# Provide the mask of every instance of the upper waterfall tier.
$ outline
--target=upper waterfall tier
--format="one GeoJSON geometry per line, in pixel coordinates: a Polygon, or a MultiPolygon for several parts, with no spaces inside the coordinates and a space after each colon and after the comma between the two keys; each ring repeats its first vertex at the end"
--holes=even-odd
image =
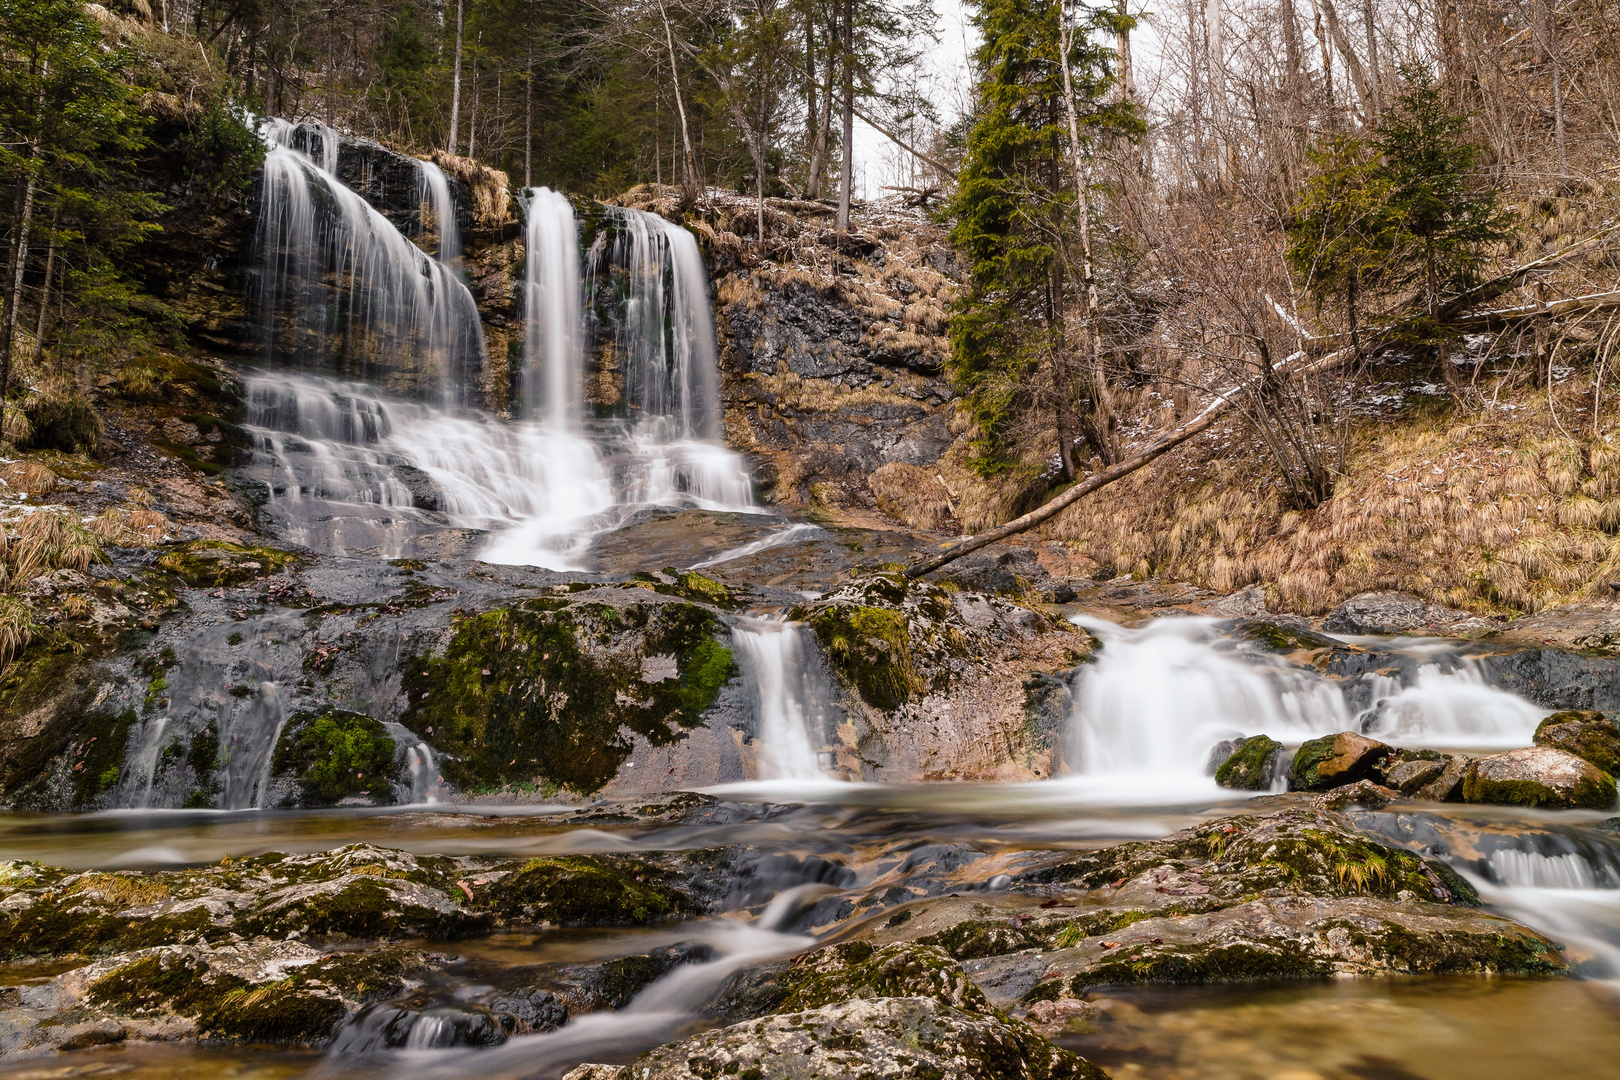
{"type": "Polygon", "coordinates": [[[525,206],[524,346],[522,386],[525,416],[542,420],[558,431],[578,429],[583,407],[582,388],[583,353],[579,237],[573,209],[564,195],[543,187],[526,191],[525,206]]]}
{"type": "MultiPolygon", "coordinates": [[[[470,291],[444,263],[427,255],[401,233],[392,221],[337,176],[342,140],[325,126],[272,120],[262,127],[270,148],[265,160],[262,205],[257,241],[257,302],[267,360],[275,365],[358,377],[449,404],[469,402],[483,368],[484,342],[478,311],[470,291]]],[[[436,167],[416,161],[411,190],[429,196],[440,253],[451,253],[459,242],[447,180],[436,167]]]]}

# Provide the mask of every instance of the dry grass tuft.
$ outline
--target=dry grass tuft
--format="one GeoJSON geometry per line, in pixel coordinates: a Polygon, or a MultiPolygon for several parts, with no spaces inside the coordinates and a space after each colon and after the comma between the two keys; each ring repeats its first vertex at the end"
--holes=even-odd
{"type": "MultiPolygon", "coordinates": [[[[8,486],[15,490],[37,496],[48,494],[55,490],[58,478],[51,469],[35,461],[24,460],[0,464],[0,479],[8,486]]],[[[8,410],[7,414],[8,418],[13,410],[8,410]]]]}
{"type": "Polygon", "coordinates": [[[889,516],[915,529],[932,532],[945,532],[953,530],[954,507],[944,480],[920,467],[901,463],[889,463],[875,470],[868,478],[868,484],[880,509],[889,516]]]}

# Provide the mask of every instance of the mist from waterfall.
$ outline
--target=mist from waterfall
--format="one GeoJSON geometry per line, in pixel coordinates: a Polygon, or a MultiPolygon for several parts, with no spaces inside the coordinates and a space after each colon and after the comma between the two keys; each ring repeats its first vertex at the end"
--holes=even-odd
{"type": "MultiPolygon", "coordinates": [[[[419,392],[448,405],[467,402],[483,367],[484,343],[480,318],[472,294],[445,263],[431,257],[406,238],[386,217],[336,177],[341,140],[326,126],[268,120],[260,128],[270,146],[264,161],[255,299],[263,331],[264,358],[272,365],[376,380],[413,381],[419,392]]],[[[443,207],[436,209],[442,251],[454,241],[454,210],[442,172],[422,173],[430,190],[443,183],[443,207]]]]}

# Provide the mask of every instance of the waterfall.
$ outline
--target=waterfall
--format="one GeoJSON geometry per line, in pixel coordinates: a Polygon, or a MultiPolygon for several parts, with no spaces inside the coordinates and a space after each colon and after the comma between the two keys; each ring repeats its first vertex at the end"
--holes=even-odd
{"type": "MultiPolygon", "coordinates": [[[[256,300],[263,325],[265,357],[274,364],[396,382],[407,376],[418,389],[451,404],[468,401],[482,370],[484,347],[479,315],[471,293],[448,268],[413,245],[385,217],[335,176],[339,141],[328,128],[271,121],[262,129],[270,146],[263,169],[262,211],[256,241],[259,277],[256,300]]],[[[440,222],[441,244],[454,233],[452,208],[449,228],[440,222]]]]}
{"type": "Polygon", "coordinates": [[[806,628],[801,624],[758,618],[741,619],[733,630],[733,639],[755,710],[761,779],[812,780],[825,778],[816,752],[829,729],[832,695],[806,628]]]}
{"type": "Polygon", "coordinates": [[[620,228],[612,260],[624,270],[626,295],[625,310],[617,344],[624,363],[626,399],[639,418],[664,418],[668,423],[665,438],[715,440],[721,436],[715,337],[701,255],[696,240],[688,231],[653,213],[616,207],[608,212],[619,220],[620,228]]]}
{"type": "Polygon", "coordinates": [[[431,207],[434,231],[437,238],[436,259],[449,267],[460,257],[461,249],[456,209],[447,178],[438,165],[428,161],[418,161],[420,200],[431,207]]]}
{"type": "Polygon", "coordinates": [[[1464,658],[1425,656],[1410,680],[1373,675],[1374,707],[1356,715],[1347,704],[1347,694],[1362,698],[1367,687],[1339,683],[1223,635],[1215,619],[1159,618],[1138,629],[1127,629],[1102,620],[1075,618],[1103,642],[1095,660],[1077,675],[1068,746],[1075,772],[1093,776],[1141,773],[1201,776],[1213,745],[1234,736],[1264,734],[1289,744],[1345,730],[1362,731],[1399,745],[1470,749],[1529,745],[1542,711],[1513,695],[1486,685],[1464,658]]]}
{"type": "Polygon", "coordinates": [[[547,421],[556,431],[577,429],[583,407],[581,378],[583,364],[581,292],[578,233],[572,206],[562,194],[543,187],[526,192],[523,387],[526,416],[547,421]]]}

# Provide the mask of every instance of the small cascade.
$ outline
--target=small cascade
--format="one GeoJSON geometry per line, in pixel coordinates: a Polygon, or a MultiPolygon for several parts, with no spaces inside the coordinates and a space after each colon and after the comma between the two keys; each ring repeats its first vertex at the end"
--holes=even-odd
{"type": "Polygon", "coordinates": [[[721,436],[715,336],[701,254],[695,239],[688,231],[653,213],[614,207],[608,212],[619,220],[620,228],[611,259],[624,272],[625,308],[617,343],[624,364],[625,395],[637,418],[665,418],[670,422],[660,436],[682,440],[716,440],[721,436]]]}
{"type": "Polygon", "coordinates": [[[1558,855],[1547,855],[1515,849],[1501,849],[1490,853],[1488,864],[1493,877],[1499,882],[1510,887],[1560,889],[1593,889],[1598,887],[1597,877],[1590,862],[1581,854],[1570,852],[1558,855]]]}
{"type": "Polygon", "coordinates": [[[409,781],[408,789],[398,792],[400,802],[411,804],[437,804],[441,782],[436,757],[430,745],[401,724],[386,720],[383,725],[399,748],[409,781]]]}
{"type": "Polygon", "coordinates": [[[1528,745],[1543,711],[1507,692],[1486,685],[1476,665],[1457,655],[1439,656],[1427,645],[1409,676],[1369,675],[1369,681],[1344,684],[1299,668],[1222,633],[1215,619],[1160,618],[1138,629],[1127,629],[1099,619],[1075,618],[1103,642],[1096,659],[1077,676],[1068,747],[1075,772],[1087,775],[1146,773],[1194,776],[1202,773],[1213,745],[1234,736],[1264,734],[1288,744],[1351,729],[1400,745],[1473,750],[1528,745]],[[1357,711],[1347,702],[1372,700],[1371,708],[1357,711]]]}
{"type": "Polygon", "coordinates": [[[762,618],[741,619],[733,630],[733,639],[753,703],[758,724],[756,737],[759,748],[759,779],[798,780],[824,779],[818,752],[832,726],[832,692],[806,628],[801,624],[762,618]]]}
{"type": "Polygon", "coordinates": [[[462,254],[456,208],[447,177],[439,166],[429,161],[418,161],[420,200],[432,210],[432,229],[437,239],[435,256],[440,263],[452,267],[462,254]]]}
{"type": "Polygon", "coordinates": [[[581,337],[583,328],[578,233],[573,208],[562,194],[543,187],[526,192],[524,308],[525,312],[523,387],[526,416],[546,422],[559,432],[579,429],[583,405],[581,379],[583,360],[581,337]]]}
{"type": "MultiPolygon", "coordinates": [[[[467,402],[482,370],[484,347],[480,318],[471,293],[445,264],[428,256],[408,240],[385,217],[335,176],[338,141],[329,128],[270,120],[262,129],[270,147],[264,162],[262,208],[257,239],[258,263],[257,303],[267,360],[278,366],[330,372],[400,384],[447,403],[467,402]]],[[[442,171],[424,163],[423,175],[431,189],[433,173],[444,183],[442,171]]],[[[441,243],[455,231],[440,223],[441,243]]],[[[449,206],[448,183],[442,195],[449,206]]],[[[453,224],[453,208],[444,212],[453,224]]]]}

